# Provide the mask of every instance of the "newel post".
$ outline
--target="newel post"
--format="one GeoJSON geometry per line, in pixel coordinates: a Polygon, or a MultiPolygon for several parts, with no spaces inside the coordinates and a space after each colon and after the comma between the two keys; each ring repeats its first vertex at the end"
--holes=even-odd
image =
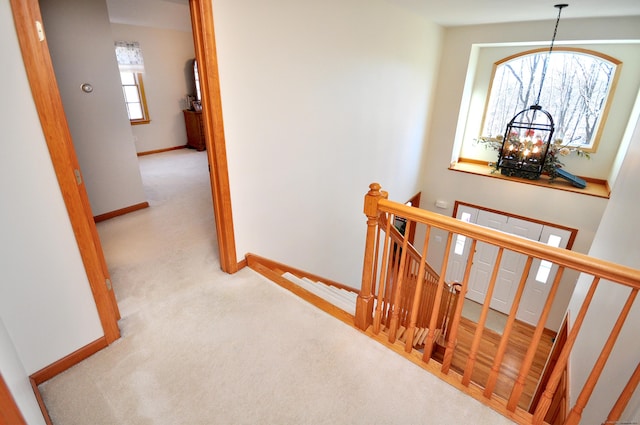
{"type": "Polygon", "coordinates": [[[372,292],[374,275],[373,276],[374,262],[374,252],[376,241],[376,230],[378,222],[378,201],[387,197],[386,192],[380,192],[381,185],[377,183],[372,183],[369,187],[370,189],[364,198],[364,213],[367,217],[367,229],[361,289],[356,301],[355,326],[362,330],[366,330],[372,322],[374,299],[372,292]]]}

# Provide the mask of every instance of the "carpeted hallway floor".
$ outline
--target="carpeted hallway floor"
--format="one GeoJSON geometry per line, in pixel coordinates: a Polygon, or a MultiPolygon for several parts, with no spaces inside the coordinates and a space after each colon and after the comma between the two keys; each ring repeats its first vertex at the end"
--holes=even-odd
{"type": "Polygon", "coordinates": [[[513,423],[351,328],[246,268],[233,276],[221,272],[217,261],[215,234],[205,152],[180,150],[139,158],[150,208],[104,222],[98,226],[122,315],[121,340],[39,387],[55,425],[150,424],[485,424],[497,425],[513,423]]]}

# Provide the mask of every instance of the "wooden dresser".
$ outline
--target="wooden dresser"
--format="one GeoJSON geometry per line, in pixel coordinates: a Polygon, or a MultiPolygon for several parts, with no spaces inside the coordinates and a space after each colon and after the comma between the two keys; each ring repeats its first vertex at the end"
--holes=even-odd
{"type": "Polygon", "coordinates": [[[195,149],[199,151],[205,150],[206,146],[205,141],[205,137],[201,111],[183,110],[187,137],[187,146],[195,149]]]}

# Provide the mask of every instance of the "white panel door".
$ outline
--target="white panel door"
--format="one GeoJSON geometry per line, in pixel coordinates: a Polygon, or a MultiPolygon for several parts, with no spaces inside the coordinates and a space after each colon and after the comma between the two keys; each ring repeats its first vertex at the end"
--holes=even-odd
{"type": "MultiPolygon", "coordinates": [[[[556,228],[463,205],[459,205],[456,216],[458,219],[551,245],[566,248],[572,232],[556,228]]],[[[535,325],[541,313],[558,267],[536,259],[532,264],[523,295],[517,314],[519,320],[535,325]]],[[[505,249],[490,303],[492,309],[508,314],[511,308],[526,262],[526,256],[505,249]]],[[[484,303],[495,262],[497,258],[498,248],[478,241],[471,271],[466,298],[482,304],[484,303]]],[[[448,264],[446,277],[448,282],[462,282],[472,240],[460,235],[454,235],[448,264]]]]}
{"type": "MultiPolygon", "coordinates": [[[[495,246],[480,242],[476,243],[476,250],[470,276],[467,295],[468,298],[483,305],[487,292],[488,286],[496,259],[498,250],[495,246]]],[[[506,216],[483,210],[479,210],[478,215],[477,224],[486,227],[492,228],[498,230],[504,230],[507,224],[508,219],[506,216]]]]}
{"type": "MultiPolygon", "coordinates": [[[[545,261],[534,259],[533,263],[516,317],[517,319],[536,326],[541,313],[556,275],[558,266],[545,261]]],[[[539,241],[557,247],[566,248],[571,235],[569,231],[548,226],[544,226],[539,241]]]]}
{"type": "MultiPolygon", "coordinates": [[[[510,310],[523,272],[527,257],[525,255],[506,250],[504,250],[499,272],[491,301],[490,307],[498,311],[508,314],[510,310]]],[[[503,230],[508,233],[537,241],[543,230],[543,225],[527,221],[512,217],[509,217],[506,225],[503,230]]]]}

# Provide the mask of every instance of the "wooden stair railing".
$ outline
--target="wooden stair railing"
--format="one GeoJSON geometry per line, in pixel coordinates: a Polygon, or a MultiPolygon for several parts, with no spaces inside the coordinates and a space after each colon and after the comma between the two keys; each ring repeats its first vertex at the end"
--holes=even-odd
{"type": "MultiPolygon", "coordinates": [[[[431,325],[430,320],[435,306],[438,284],[440,277],[426,261],[422,261],[422,256],[408,240],[411,229],[406,228],[404,236],[381,215],[379,225],[388,236],[390,246],[388,250],[389,254],[385,268],[387,272],[381,280],[373,321],[375,334],[379,333],[383,326],[388,329],[391,339],[400,338],[405,342],[405,351],[409,352],[414,348],[422,348],[427,337],[431,325]],[[403,252],[406,257],[403,262],[403,252]]],[[[449,322],[451,312],[455,310],[458,301],[460,285],[457,283],[451,284],[444,282],[446,290],[440,300],[435,323],[435,335],[446,341],[446,326],[449,322]]]]}
{"type": "MultiPolygon", "coordinates": [[[[558,357],[566,342],[568,334],[568,326],[569,316],[566,314],[562,324],[556,335],[553,347],[549,355],[548,362],[546,365],[538,386],[531,402],[529,412],[533,414],[544,389],[549,381],[549,375],[553,370],[557,361],[558,357]]],[[[568,371],[566,367],[558,384],[557,389],[549,409],[545,417],[545,421],[552,425],[561,425],[568,414],[568,396],[567,391],[568,381],[567,383],[568,371]]]]}
{"type": "MultiPolygon", "coordinates": [[[[577,425],[613,348],[640,288],[640,271],[563,249],[550,246],[388,200],[378,183],[373,183],[365,197],[364,212],[367,217],[367,232],[361,289],[356,304],[355,326],[376,336],[386,327],[386,340],[380,340],[391,347],[397,343],[398,334],[403,336],[404,350],[414,362],[417,357],[413,342],[418,336],[422,346],[422,365],[442,378],[520,424],[543,424],[559,383],[564,378],[569,358],[596,289],[601,279],[630,288],[629,296],[595,364],[567,417],[558,421],[567,425],[577,425]],[[480,242],[497,246],[498,255],[465,365],[460,373],[452,370],[452,361],[457,348],[455,343],[461,320],[462,302],[458,302],[446,310],[447,286],[444,280],[453,239],[456,234],[469,238],[472,243],[459,293],[463,300],[467,291],[476,243],[480,242]],[[562,276],[565,270],[572,270],[591,277],[591,284],[552,369],[545,379],[546,384],[535,406],[523,408],[519,405],[562,276]],[[526,351],[523,355],[509,394],[505,399],[495,394],[495,387],[514,325],[533,259],[545,260],[557,266],[558,270],[526,351]],[[485,382],[474,382],[470,379],[478,357],[486,354],[479,351],[492,292],[495,287],[501,258],[505,250],[523,254],[527,259],[503,333],[493,358],[493,364],[485,382]],[[432,228],[449,233],[440,270],[436,272],[426,262],[432,228]],[[422,250],[419,254],[408,242],[407,237],[401,238],[391,228],[396,216],[406,220],[406,235],[417,226],[425,226],[422,250]],[[435,343],[439,336],[437,329],[444,325],[446,316],[447,332],[442,364],[432,358],[435,343]],[[424,309],[423,302],[432,306],[424,309]]],[[[617,420],[640,381],[640,372],[637,367],[610,414],[611,420],[617,420]]]]}

